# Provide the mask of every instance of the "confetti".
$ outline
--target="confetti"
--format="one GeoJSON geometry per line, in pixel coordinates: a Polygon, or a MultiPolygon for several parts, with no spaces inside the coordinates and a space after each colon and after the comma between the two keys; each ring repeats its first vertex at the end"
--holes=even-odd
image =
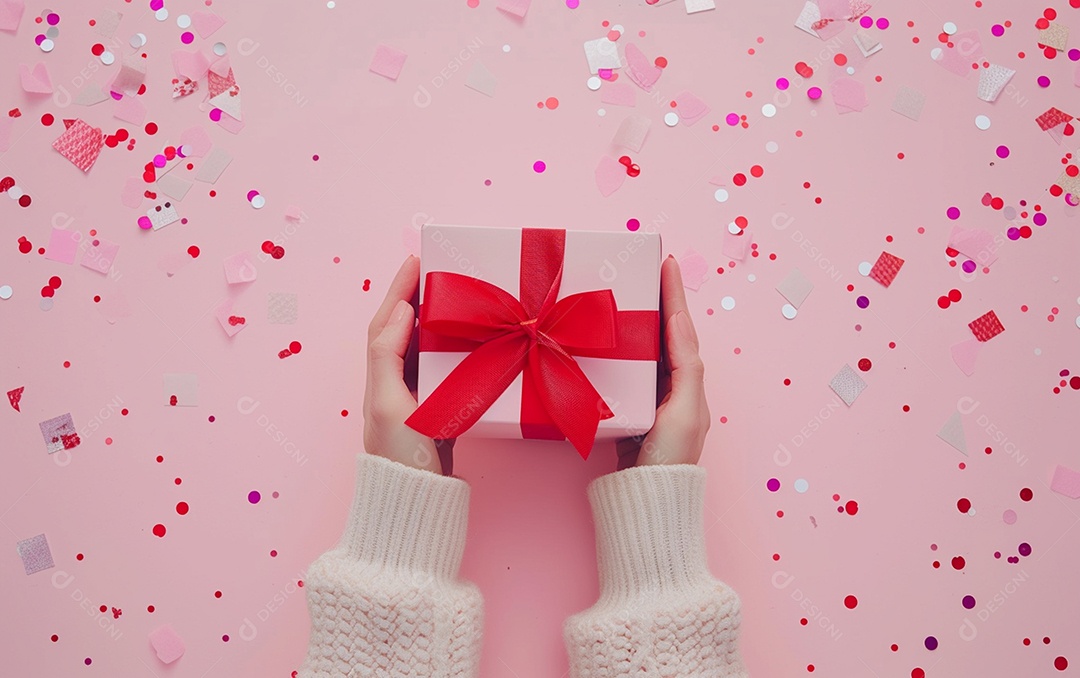
{"type": "Polygon", "coordinates": [[[195,180],[206,183],[215,184],[232,160],[232,156],[220,147],[213,147],[197,171],[195,176],[195,180]]]}
{"type": "Polygon", "coordinates": [[[247,322],[246,318],[235,314],[233,310],[235,301],[231,298],[226,298],[214,310],[215,317],[227,336],[231,337],[238,333],[247,326],[247,322]]]}
{"type": "Polygon", "coordinates": [[[193,407],[198,405],[198,380],[197,375],[188,373],[164,373],[163,382],[164,406],[182,406],[193,407]]]}
{"type": "Polygon", "coordinates": [[[291,293],[276,293],[270,292],[267,298],[267,321],[271,324],[293,324],[297,322],[298,316],[298,295],[291,293]]]}
{"type": "Polygon", "coordinates": [[[685,251],[683,255],[679,260],[679,267],[682,273],[684,287],[693,291],[698,291],[708,278],[709,267],[707,262],[703,255],[690,248],[685,251]]]}
{"type": "Polygon", "coordinates": [[[701,119],[710,112],[710,108],[700,99],[693,94],[687,91],[683,91],[676,96],[674,100],[677,106],[679,113],[680,120],[688,125],[692,125],[701,119]]]}
{"type": "Polygon", "coordinates": [[[103,274],[108,274],[115,260],[119,250],[119,244],[107,241],[99,237],[94,237],[91,241],[85,252],[81,262],[81,266],[103,274]]]}
{"type": "Polygon", "coordinates": [[[407,56],[404,52],[383,44],[377,46],[369,67],[370,72],[380,75],[391,80],[396,80],[404,66],[407,56]]]}
{"type": "Polygon", "coordinates": [[[619,56],[618,49],[615,43],[605,37],[584,42],[584,49],[591,74],[595,75],[602,69],[617,69],[623,67],[619,56]]]}
{"type": "Polygon", "coordinates": [[[149,633],[148,637],[158,659],[165,664],[170,664],[181,658],[186,650],[183,640],[170,625],[166,624],[149,633]]]}
{"type": "Polygon", "coordinates": [[[967,376],[974,374],[975,368],[975,364],[981,342],[976,339],[969,339],[953,345],[950,350],[952,359],[962,372],[967,376]]]}
{"type": "Polygon", "coordinates": [[[0,0],[0,30],[15,33],[18,27],[24,10],[24,4],[23,0],[0,0]]]}
{"type": "Polygon", "coordinates": [[[1055,492],[1070,498],[1075,499],[1080,498],[1080,472],[1075,471],[1060,465],[1056,465],[1050,485],[1050,489],[1055,492]]]}
{"type": "Polygon", "coordinates": [[[82,238],[80,232],[57,228],[52,228],[49,243],[46,249],[45,258],[54,261],[67,264],[73,264],[82,238]]]}
{"type": "Polygon", "coordinates": [[[73,449],[79,445],[81,441],[79,436],[75,429],[71,415],[67,413],[53,418],[40,423],[39,425],[48,453],[52,454],[61,450],[73,449]]]}
{"type": "Polygon", "coordinates": [[[904,260],[889,253],[883,251],[869,272],[868,276],[878,282],[885,287],[889,287],[904,264],[904,260]]]}
{"type": "Polygon", "coordinates": [[[653,87],[663,72],[663,70],[650,61],[634,44],[630,43],[625,46],[624,52],[627,62],[626,76],[632,81],[648,93],[653,87]]]}
{"type": "Polygon", "coordinates": [[[715,4],[714,0],[685,0],[685,5],[686,13],[691,14],[715,9],[715,4]]]}
{"type": "Polygon", "coordinates": [[[985,101],[990,102],[995,102],[1017,71],[997,64],[990,64],[989,66],[980,70],[977,97],[985,101]]]}
{"type": "Polygon", "coordinates": [[[524,18],[531,4],[531,0],[498,0],[497,7],[499,10],[520,18],[524,18]]]}
{"type": "Polygon", "coordinates": [[[59,152],[73,164],[85,173],[92,168],[99,156],[104,143],[104,139],[101,129],[92,127],[80,119],[76,119],[52,144],[53,148],[59,152]]]}
{"type": "Polygon", "coordinates": [[[192,186],[193,182],[177,177],[172,172],[158,178],[155,185],[165,195],[177,201],[182,201],[192,186]]]}
{"type": "Polygon", "coordinates": [[[878,39],[876,34],[864,28],[859,28],[852,39],[864,57],[868,57],[882,50],[883,46],[878,39]]]}
{"type": "Polygon", "coordinates": [[[624,167],[612,157],[606,155],[601,158],[594,171],[595,182],[602,196],[607,197],[619,189],[625,180],[627,175],[624,167]]]}
{"type": "Polygon", "coordinates": [[[635,152],[640,152],[643,146],[651,125],[651,120],[644,116],[633,114],[623,120],[612,140],[613,145],[625,147],[635,152]]]}
{"type": "Polygon", "coordinates": [[[225,24],[225,20],[213,12],[203,11],[198,11],[193,13],[192,18],[192,24],[201,38],[205,39],[209,37],[213,34],[225,24]]]}
{"type": "MultiPolygon", "coordinates": [[[[601,91],[601,102],[605,104],[632,107],[636,105],[636,94],[635,89],[628,84],[620,82],[606,84],[601,91]]],[[[599,78],[597,88],[599,90],[599,78]]]]}
{"type": "Polygon", "coordinates": [[[901,86],[897,91],[892,104],[892,110],[917,122],[921,116],[925,103],[925,95],[921,92],[915,89],[905,86],[901,86]]]}
{"type": "Polygon", "coordinates": [[[24,566],[25,575],[30,575],[54,567],[54,563],[50,548],[45,534],[40,534],[36,536],[17,542],[17,550],[24,566]]]}
{"type": "Polygon", "coordinates": [[[18,68],[21,85],[23,90],[28,93],[37,94],[50,94],[54,91],[49,74],[45,64],[39,61],[32,69],[24,64],[19,64],[18,68]]]}
{"type": "Polygon", "coordinates": [[[937,437],[944,441],[965,455],[967,455],[967,445],[960,412],[954,412],[938,432],[937,437]]]}
{"type": "Polygon", "coordinates": [[[856,79],[849,77],[841,77],[831,81],[830,90],[836,109],[838,113],[860,112],[868,106],[869,102],[864,85],[856,79]]]}
{"type": "Polygon", "coordinates": [[[809,295],[815,286],[796,268],[791,271],[788,275],[775,289],[795,308],[798,309],[809,295]]]}
{"type": "Polygon", "coordinates": [[[228,257],[224,261],[224,267],[226,280],[230,285],[234,284],[250,282],[255,280],[257,276],[257,271],[255,265],[248,256],[247,252],[241,252],[228,257]]]}
{"type": "Polygon", "coordinates": [[[973,333],[980,342],[986,342],[1005,330],[993,309],[970,323],[969,327],[973,333]]]}
{"type": "Polygon", "coordinates": [[[16,411],[20,411],[20,402],[25,387],[20,386],[18,388],[8,391],[7,394],[11,407],[16,411]]]}
{"type": "Polygon", "coordinates": [[[1069,28],[1063,24],[1056,22],[1051,22],[1047,28],[1039,31],[1038,36],[1038,44],[1044,46],[1051,47],[1059,51],[1065,50],[1067,46],[1069,34],[1069,28]]]}
{"type": "Polygon", "coordinates": [[[830,382],[830,388],[849,406],[851,406],[867,386],[866,382],[846,363],[830,382]]]}
{"type": "Polygon", "coordinates": [[[495,88],[497,84],[495,76],[480,61],[476,61],[473,65],[465,81],[466,86],[489,97],[493,97],[495,93],[495,88]]]}
{"type": "Polygon", "coordinates": [[[146,78],[146,60],[139,55],[134,54],[122,59],[121,68],[109,86],[110,91],[121,93],[128,96],[134,96],[138,93],[146,78]]]}
{"type": "Polygon", "coordinates": [[[160,205],[157,205],[146,212],[146,222],[155,231],[159,230],[180,220],[180,218],[175,208],[171,202],[166,202],[160,205]]]}

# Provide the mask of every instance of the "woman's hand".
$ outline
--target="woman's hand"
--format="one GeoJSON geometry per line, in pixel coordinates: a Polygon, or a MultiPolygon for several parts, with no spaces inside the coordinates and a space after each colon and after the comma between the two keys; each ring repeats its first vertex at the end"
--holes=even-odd
{"type": "MultiPolygon", "coordinates": [[[[410,379],[406,380],[406,358],[414,335],[416,314],[411,302],[417,295],[421,260],[411,254],[402,265],[389,287],[386,297],[370,323],[368,332],[367,375],[364,402],[364,445],[366,451],[413,467],[447,475],[452,475],[452,451],[455,439],[435,441],[405,425],[405,421],[417,407],[415,368],[409,370],[410,379]]],[[[415,351],[408,357],[415,359],[415,351]]]]}
{"type": "Polygon", "coordinates": [[[676,260],[669,255],[661,268],[661,313],[663,318],[662,353],[658,378],[658,404],[654,426],[646,435],[629,438],[617,442],[618,471],[633,466],[663,464],[697,464],[702,452],[705,438],[712,422],[704,390],[704,365],[700,357],[698,338],[688,312],[680,268],[676,260]]]}

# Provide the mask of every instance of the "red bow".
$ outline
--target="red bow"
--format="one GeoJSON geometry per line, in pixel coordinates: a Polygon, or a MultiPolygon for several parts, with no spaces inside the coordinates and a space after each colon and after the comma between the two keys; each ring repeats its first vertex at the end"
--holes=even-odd
{"type": "Polygon", "coordinates": [[[614,416],[573,356],[656,361],[659,354],[658,311],[618,311],[611,289],[584,292],[558,299],[563,267],[566,230],[522,228],[520,300],[493,284],[468,276],[447,272],[428,272],[420,312],[420,350],[470,352],[404,423],[431,438],[453,438],[469,429],[510,385],[521,372],[523,376],[520,423],[523,438],[569,440],[585,460],[591,451],[599,421],[614,416]]]}

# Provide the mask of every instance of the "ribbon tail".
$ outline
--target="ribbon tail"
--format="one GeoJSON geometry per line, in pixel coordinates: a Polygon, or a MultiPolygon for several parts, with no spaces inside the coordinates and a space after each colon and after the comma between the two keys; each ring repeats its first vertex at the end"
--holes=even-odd
{"type": "Polygon", "coordinates": [[[599,421],[614,416],[605,402],[573,358],[550,347],[544,347],[536,352],[536,359],[529,364],[533,371],[538,393],[545,408],[582,458],[587,460],[592,450],[599,421]]]}
{"type": "Polygon", "coordinates": [[[509,334],[486,342],[467,355],[406,420],[405,424],[424,435],[437,439],[455,438],[471,428],[509,386],[523,369],[529,342],[521,335],[509,334]]]}

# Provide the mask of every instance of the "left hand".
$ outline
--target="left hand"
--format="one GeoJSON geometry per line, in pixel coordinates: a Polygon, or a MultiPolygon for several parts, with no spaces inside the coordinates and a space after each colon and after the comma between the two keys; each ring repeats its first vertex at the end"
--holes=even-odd
{"type": "Polygon", "coordinates": [[[411,302],[416,296],[419,283],[420,259],[411,255],[404,262],[390,285],[383,303],[372,319],[368,331],[367,374],[364,401],[364,446],[366,451],[417,468],[443,475],[452,475],[454,439],[436,441],[416,431],[403,423],[417,408],[415,366],[406,371],[406,357],[416,360],[415,350],[410,354],[409,350],[416,328],[416,313],[411,302]]]}

